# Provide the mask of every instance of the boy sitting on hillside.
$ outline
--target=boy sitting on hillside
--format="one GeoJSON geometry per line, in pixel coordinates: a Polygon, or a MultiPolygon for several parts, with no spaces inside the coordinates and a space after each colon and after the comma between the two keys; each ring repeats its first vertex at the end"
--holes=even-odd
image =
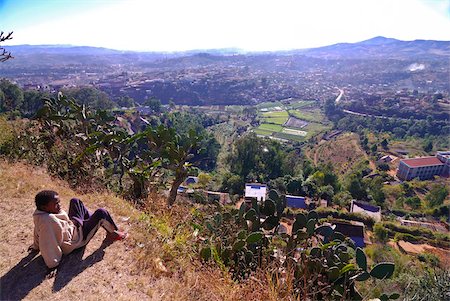
{"type": "Polygon", "coordinates": [[[125,239],[127,234],[123,232],[119,232],[117,227],[110,215],[105,209],[97,209],[92,215],[84,205],[81,200],[74,198],[70,200],[69,213],[67,214],[60,206],[59,196],[57,192],[49,190],[45,190],[38,193],[35,197],[35,202],[37,208],[33,214],[34,226],[34,242],[30,250],[40,251],[47,266],[51,269],[55,268],[59,264],[63,254],[68,254],[78,248],[85,246],[94,235],[100,226],[104,228],[107,232],[106,240],[112,241],[125,239]]]}

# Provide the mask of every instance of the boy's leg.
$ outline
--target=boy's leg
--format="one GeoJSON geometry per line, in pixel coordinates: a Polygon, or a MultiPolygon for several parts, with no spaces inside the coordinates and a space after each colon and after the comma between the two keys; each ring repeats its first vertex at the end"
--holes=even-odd
{"type": "Polygon", "coordinates": [[[72,198],[70,201],[69,210],[68,215],[70,219],[77,221],[79,225],[83,225],[84,220],[86,220],[90,218],[91,214],[81,200],[76,198],[72,198]]]}
{"type": "Polygon", "coordinates": [[[84,221],[82,229],[83,231],[83,239],[87,243],[93,236],[101,225],[109,234],[119,229],[114,222],[108,211],[104,209],[97,209],[90,217],[90,218],[84,221]]]}

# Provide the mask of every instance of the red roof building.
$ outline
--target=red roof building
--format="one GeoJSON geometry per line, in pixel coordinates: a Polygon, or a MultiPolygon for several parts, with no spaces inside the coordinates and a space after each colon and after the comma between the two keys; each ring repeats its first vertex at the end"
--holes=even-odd
{"type": "Polygon", "coordinates": [[[418,158],[404,159],[400,161],[399,168],[397,174],[398,178],[407,181],[416,178],[423,180],[431,179],[435,176],[439,175],[440,176],[445,174],[446,168],[445,163],[441,161],[438,157],[435,156],[431,157],[422,157],[418,158]]]}

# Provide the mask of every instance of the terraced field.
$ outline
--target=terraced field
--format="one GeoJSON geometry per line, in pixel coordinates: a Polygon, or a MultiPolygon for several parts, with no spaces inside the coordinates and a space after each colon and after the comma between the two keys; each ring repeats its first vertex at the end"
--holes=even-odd
{"type": "Polygon", "coordinates": [[[289,113],[300,119],[312,122],[324,122],[324,116],[318,107],[317,109],[299,110],[290,110],[289,113]]]}
{"type": "Polygon", "coordinates": [[[267,112],[262,114],[263,118],[263,121],[266,123],[270,123],[282,125],[288,120],[289,116],[288,112],[286,111],[277,111],[273,112],[267,112]]]}
{"type": "Polygon", "coordinates": [[[262,130],[270,131],[274,132],[278,132],[282,131],[283,127],[280,125],[276,124],[262,123],[258,128],[262,130]]]}
{"type": "Polygon", "coordinates": [[[299,136],[303,136],[303,137],[307,135],[307,133],[308,132],[299,130],[287,128],[283,128],[282,131],[283,133],[295,135],[299,136]]]}
{"type": "Polygon", "coordinates": [[[299,100],[301,101],[292,102],[290,103],[289,108],[292,109],[296,109],[305,108],[317,105],[315,101],[311,101],[299,100]]]}
{"type": "Polygon", "coordinates": [[[311,107],[316,105],[316,101],[291,101],[288,105],[284,105],[280,102],[271,102],[258,105],[260,119],[260,123],[259,127],[255,128],[254,132],[259,135],[268,136],[293,141],[303,141],[312,137],[323,131],[331,129],[331,125],[318,107],[311,107]],[[261,109],[270,111],[264,112],[260,112],[261,109]]]}

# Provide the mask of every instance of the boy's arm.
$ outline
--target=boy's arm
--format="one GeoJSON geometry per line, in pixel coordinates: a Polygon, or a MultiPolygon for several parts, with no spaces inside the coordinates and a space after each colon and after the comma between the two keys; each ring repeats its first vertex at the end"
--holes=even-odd
{"type": "Polygon", "coordinates": [[[62,228],[59,223],[53,220],[46,220],[40,227],[40,231],[38,238],[38,245],[42,256],[46,264],[50,269],[56,267],[59,263],[62,257],[62,251],[61,247],[62,241],[62,228]]]}
{"type": "Polygon", "coordinates": [[[34,238],[33,243],[30,247],[30,249],[37,251],[39,251],[39,237],[38,232],[36,228],[36,225],[34,228],[34,238]]]}

